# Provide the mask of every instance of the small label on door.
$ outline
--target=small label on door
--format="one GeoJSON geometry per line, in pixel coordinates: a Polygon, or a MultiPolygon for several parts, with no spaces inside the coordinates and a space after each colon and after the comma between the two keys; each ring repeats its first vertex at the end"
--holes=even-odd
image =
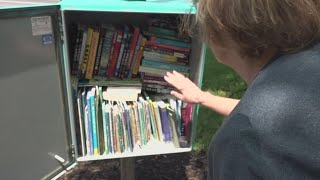
{"type": "Polygon", "coordinates": [[[41,16],[37,17],[31,17],[32,31],[33,36],[36,36],[48,34],[52,34],[52,28],[51,17],[49,16],[41,16]]]}
{"type": "Polygon", "coordinates": [[[42,43],[45,45],[54,43],[53,42],[53,38],[52,34],[48,34],[46,35],[42,35],[42,43]]]}

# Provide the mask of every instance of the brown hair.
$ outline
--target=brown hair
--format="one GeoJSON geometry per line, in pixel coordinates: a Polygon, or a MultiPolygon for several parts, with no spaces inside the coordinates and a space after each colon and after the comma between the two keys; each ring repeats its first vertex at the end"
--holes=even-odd
{"type": "MultiPolygon", "coordinates": [[[[298,51],[318,41],[320,36],[320,0],[198,0],[196,5],[197,10],[195,23],[199,30],[203,40],[210,44],[211,42],[222,43],[226,35],[239,45],[241,54],[246,56],[255,57],[260,56],[265,49],[269,47],[275,47],[282,53],[289,53],[298,51]]],[[[191,21],[188,16],[185,20],[189,26],[191,21]]]]}

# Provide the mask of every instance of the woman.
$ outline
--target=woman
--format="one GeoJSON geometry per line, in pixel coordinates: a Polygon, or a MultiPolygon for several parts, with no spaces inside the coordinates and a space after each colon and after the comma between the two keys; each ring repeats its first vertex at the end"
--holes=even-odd
{"type": "Polygon", "coordinates": [[[320,0],[199,0],[197,4],[196,23],[206,42],[217,57],[218,61],[231,67],[244,79],[248,86],[247,90],[241,100],[230,99],[218,97],[202,91],[188,79],[176,72],[168,73],[165,80],[178,90],[171,93],[178,98],[191,103],[198,103],[226,116],[224,123],[211,142],[208,152],[208,179],[291,179],[320,179],[320,44],[318,44],[320,35],[320,0]]]}

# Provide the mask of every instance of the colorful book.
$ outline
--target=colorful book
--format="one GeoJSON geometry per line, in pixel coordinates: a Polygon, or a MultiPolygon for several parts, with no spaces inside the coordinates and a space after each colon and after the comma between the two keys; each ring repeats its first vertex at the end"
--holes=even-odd
{"type": "Polygon", "coordinates": [[[118,60],[119,53],[120,51],[121,43],[124,32],[122,31],[117,31],[115,40],[114,41],[112,55],[111,53],[112,57],[110,60],[112,61],[110,61],[108,66],[107,73],[108,77],[114,77],[115,75],[116,68],[118,60]]]}
{"type": "Polygon", "coordinates": [[[85,49],[84,55],[81,66],[81,76],[79,77],[83,78],[85,77],[87,68],[87,65],[89,58],[91,46],[92,37],[93,33],[93,29],[92,27],[88,27],[87,34],[86,44],[85,49]]]}
{"type": "Polygon", "coordinates": [[[112,47],[113,37],[115,33],[114,27],[110,25],[111,26],[106,25],[102,25],[102,27],[106,29],[105,38],[102,48],[102,52],[101,57],[100,64],[98,72],[98,76],[101,77],[106,77],[107,75],[107,69],[110,58],[110,55],[112,47]]]}
{"type": "Polygon", "coordinates": [[[129,74],[132,64],[134,56],[135,53],[138,45],[137,42],[138,44],[139,36],[140,28],[138,27],[134,27],[134,30],[132,40],[130,45],[128,61],[127,60],[125,71],[125,77],[128,77],[129,75],[129,74]]]}
{"type": "Polygon", "coordinates": [[[89,144],[90,152],[89,150],[90,155],[93,155],[94,153],[93,136],[93,128],[92,123],[93,125],[92,118],[93,120],[92,116],[92,112],[91,97],[93,97],[93,94],[91,90],[87,93],[87,99],[86,97],[87,102],[86,104],[88,111],[88,128],[89,140],[89,144]]]}
{"type": "Polygon", "coordinates": [[[95,62],[94,69],[94,76],[97,76],[98,74],[99,67],[101,63],[102,52],[103,46],[105,39],[106,29],[102,27],[100,29],[99,36],[98,47],[97,49],[95,62]]]}
{"type": "Polygon", "coordinates": [[[136,45],[132,59],[132,61],[130,65],[130,68],[128,76],[130,78],[132,78],[133,69],[134,69],[137,59],[137,57],[139,53],[140,48],[143,38],[143,37],[140,33],[138,39],[138,40],[136,45]]]}
{"type": "Polygon", "coordinates": [[[172,63],[170,63],[162,61],[156,61],[147,59],[143,59],[142,62],[142,66],[154,68],[163,69],[171,71],[175,70],[175,71],[187,73],[189,72],[189,68],[188,66],[172,63]]]}
{"type": "Polygon", "coordinates": [[[81,78],[79,77],[81,77],[82,69],[81,70],[82,66],[82,65],[84,58],[86,47],[86,42],[88,33],[88,29],[87,27],[82,25],[81,28],[83,32],[82,41],[80,53],[78,66],[77,69],[77,77],[81,78]]]}
{"type": "Polygon", "coordinates": [[[151,38],[150,36],[150,42],[166,45],[171,46],[175,46],[183,48],[191,48],[191,44],[189,43],[184,42],[180,41],[167,39],[163,38],[159,38],[159,37],[152,36],[151,38]]]}
{"type": "Polygon", "coordinates": [[[140,45],[139,51],[136,58],[132,74],[134,78],[135,77],[136,77],[138,73],[140,64],[141,64],[141,61],[143,57],[143,53],[144,47],[146,43],[146,38],[143,38],[140,45]]]}
{"type": "Polygon", "coordinates": [[[99,39],[100,29],[98,28],[94,28],[93,31],[92,35],[92,39],[91,43],[89,57],[86,72],[85,78],[88,79],[92,79],[94,71],[95,62],[96,58],[97,50],[99,39]]]}

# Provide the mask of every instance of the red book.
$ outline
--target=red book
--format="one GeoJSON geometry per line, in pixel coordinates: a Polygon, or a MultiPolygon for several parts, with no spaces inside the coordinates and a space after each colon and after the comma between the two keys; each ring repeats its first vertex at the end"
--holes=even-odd
{"type": "Polygon", "coordinates": [[[115,73],[115,70],[119,54],[121,43],[124,32],[122,31],[117,31],[117,37],[115,39],[113,46],[113,50],[110,63],[110,66],[108,66],[107,75],[109,77],[114,77],[115,73]]]}
{"type": "Polygon", "coordinates": [[[185,138],[189,139],[191,134],[190,135],[191,128],[190,130],[191,126],[192,112],[192,104],[188,103],[184,103],[182,104],[181,113],[181,122],[182,124],[181,135],[187,137],[185,138]]]}
{"type": "Polygon", "coordinates": [[[144,45],[149,46],[154,46],[159,48],[170,49],[176,51],[180,51],[182,53],[189,53],[191,49],[189,48],[185,48],[174,46],[166,45],[157,43],[155,42],[149,41],[144,45]]]}
{"type": "Polygon", "coordinates": [[[140,31],[139,27],[134,27],[133,39],[132,40],[131,45],[130,43],[129,57],[128,61],[126,65],[125,73],[125,77],[128,77],[129,72],[131,67],[130,67],[132,63],[133,59],[133,57],[137,44],[137,43],[139,36],[139,31],[140,31]]]}

